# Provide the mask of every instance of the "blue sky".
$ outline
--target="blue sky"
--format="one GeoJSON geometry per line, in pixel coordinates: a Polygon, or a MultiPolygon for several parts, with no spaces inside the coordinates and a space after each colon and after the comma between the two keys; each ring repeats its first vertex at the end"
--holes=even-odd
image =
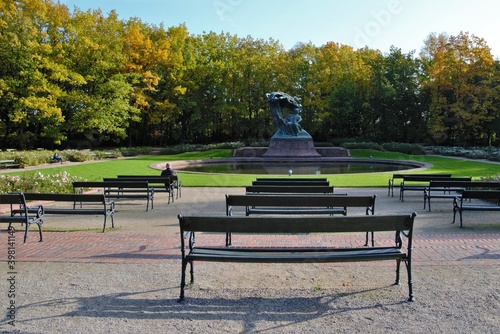
{"type": "Polygon", "coordinates": [[[500,1],[496,0],[343,0],[99,0],[58,0],[72,10],[74,6],[84,10],[99,8],[106,14],[115,9],[121,19],[125,20],[131,17],[138,17],[144,22],[157,25],[162,23],[167,27],[185,24],[189,32],[196,35],[206,32],[227,33],[243,38],[249,35],[255,38],[267,40],[271,38],[278,41],[287,49],[292,48],[297,42],[312,43],[319,46],[331,41],[352,46],[356,48],[367,46],[388,53],[391,45],[402,49],[405,54],[413,50],[418,53],[428,35],[433,32],[456,35],[463,31],[485,39],[495,58],[500,57],[500,1]]]}

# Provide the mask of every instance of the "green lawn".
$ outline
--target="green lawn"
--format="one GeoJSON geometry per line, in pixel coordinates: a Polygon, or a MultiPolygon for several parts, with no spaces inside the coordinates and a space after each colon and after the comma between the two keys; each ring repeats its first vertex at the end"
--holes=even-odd
{"type": "MultiPolygon", "coordinates": [[[[39,171],[44,174],[50,174],[65,171],[71,175],[81,177],[90,181],[95,180],[100,180],[104,177],[114,177],[120,174],[131,174],[158,175],[159,171],[149,167],[151,164],[168,161],[173,163],[175,169],[175,161],[183,160],[228,158],[232,156],[232,150],[214,150],[203,152],[192,152],[175,155],[157,155],[143,156],[126,159],[112,160],[93,163],[73,165],[64,164],[45,169],[39,171]]],[[[409,155],[391,152],[384,152],[372,150],[356,150],[351,150],[351,155],[356,158],[367,158],[371,156],[376,159],[405,160],[410,160],[432,164],[432,167],[415,173],[450,173],[454,176],[470,176],[476,179],[483,177],[500,175],[500,164],[488,163],[463,159],[432,156],[423,156],[409,155]]],[[[240,187],[251,184],[257,175],[217,174],[195,174],[178,172],[184,186],[240,187]]],[[[382,173],[346,174],[330,175],[323,175],[336,187],[385,187],[394,172],[384,172],[382,173]]],[[[17,171],[9,174],[29,173],[34,171],[17,171]]]]}

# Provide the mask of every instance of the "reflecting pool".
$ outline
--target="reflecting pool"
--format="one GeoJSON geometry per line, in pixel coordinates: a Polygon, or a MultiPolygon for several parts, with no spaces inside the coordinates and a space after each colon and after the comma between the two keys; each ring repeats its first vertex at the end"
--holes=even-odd
{"type": "Polygon", "coordinates": [[[361,162],[357,161],[347,162],[295,162],[239,162],[209,163],[181,168],[179,169],[184,172],[215,173],[246,174],[261,174],[288,175],[291,170],[294,175],[310,175],[333,174],[360,173],[372,173],[405,170],[420,167],[413,164],[393,162],[379,162],[375,161],[361,162]]]}

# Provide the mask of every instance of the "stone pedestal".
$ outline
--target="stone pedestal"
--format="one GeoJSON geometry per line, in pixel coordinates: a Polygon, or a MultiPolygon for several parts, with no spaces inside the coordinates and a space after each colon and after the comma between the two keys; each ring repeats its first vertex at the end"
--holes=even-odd
{"type": "Polygon", "coordinates": [[[271,157],[275,158],[279,157],[284,158],[305,158],[318,157],[322,156],[316,151],[312,138],[272,138],[268,150],[263,155],[263,157],[271,157]]]}

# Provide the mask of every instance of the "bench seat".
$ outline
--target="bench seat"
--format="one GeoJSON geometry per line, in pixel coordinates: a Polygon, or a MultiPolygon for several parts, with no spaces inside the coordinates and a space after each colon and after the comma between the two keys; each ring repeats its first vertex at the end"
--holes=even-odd
{"type": "Polygon", "coordinates": [[[224,249],[218,248],[211,248],[197,247],[190,252],[186,257],[187,260],[196,260],[226,262],[244,262],[267,263],[274,263],[278,261],[281,263],[303,263],[336,262],[371,261],[386,259],[391,260],[403,259],[407,256],[402,250],[396,247],[377,247],[360,249],[356,248],[329,249],[307,248],[239,248],[236,250],[229,248],[224,249]]]}

